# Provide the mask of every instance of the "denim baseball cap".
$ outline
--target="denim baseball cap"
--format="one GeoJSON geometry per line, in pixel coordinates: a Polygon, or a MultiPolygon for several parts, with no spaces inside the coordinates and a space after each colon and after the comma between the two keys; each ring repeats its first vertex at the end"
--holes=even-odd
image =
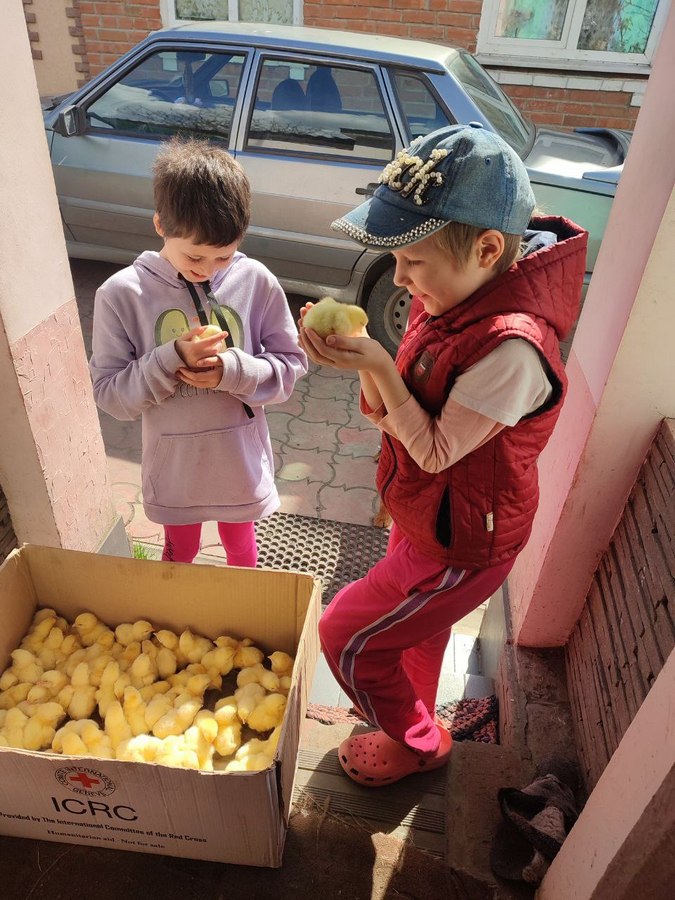
{"type": "Polygon", "coordinates": [[[359,243],[376,248],[394,249],[415,243],[453,221],[512,234],[523,234],[528,225],[535,203],[526,168],[514,150],[499,136],[476,123],[446,127],[417,139],[386,166],[379,177],[379,186],[368,200],[331,224],[332,229],[345,233],[359,243]]]}

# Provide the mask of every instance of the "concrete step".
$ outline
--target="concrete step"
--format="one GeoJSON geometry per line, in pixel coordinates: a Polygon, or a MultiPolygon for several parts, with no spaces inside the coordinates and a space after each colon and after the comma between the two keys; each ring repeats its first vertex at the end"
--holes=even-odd
{"type": "Polygon", "coordinates": [[[534,767],[515,751],[504,746],[471,742],[454,743],[448,770],[448,779],[446,787],[446,838],[446,864],[467,893],[467,900],[531,900],[534,896],[534,889],[524,883],[508,882],[496,877],[490,868],[490,851],[493,835],[502,818],[496,794],[501,787],[523,787],[534,779],[534,767]]]}

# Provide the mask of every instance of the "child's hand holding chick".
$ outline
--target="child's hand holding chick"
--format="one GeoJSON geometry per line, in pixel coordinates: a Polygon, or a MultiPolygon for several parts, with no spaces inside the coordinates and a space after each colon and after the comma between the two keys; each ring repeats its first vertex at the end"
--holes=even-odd
{"type": "Polygon", "coordinates": [[[308,303],[301,311],[301,327],[313,329],[320,337],[326,339],[329,334],[340,334],[354,337],[359,336],[365,336],[365,327],[369,319],[364,310],[358,306],[339,302],[330,297],[325,297],[315,304],[308,303]]]}
{"type": "Polygon", "coordinates": [[[368,337],[366,330],[367,318],[365,312],[359,307],[338,303],[330,298],[324,298],[316,304],[309,303],[300,310],[299,331],[299,343],[311,360],[318,364],[343,369],[375,371],[390,367],[391,358],[385,348],[378,342],[368,337]],[[336,312],[334,307],[340,307],[336,312]]]}
{"type": "Polygon", "coordinates": [[[201,325],[187,332],[175,341],[175,347],[177,352],[186,365],[177,370],[177,377],[183,382],[199,388],[216,388],[221,381],[223,372],[223,363],[218,355],[225,347],[225,339],[226,333],[216,326],[210,325],[201,325]]]}

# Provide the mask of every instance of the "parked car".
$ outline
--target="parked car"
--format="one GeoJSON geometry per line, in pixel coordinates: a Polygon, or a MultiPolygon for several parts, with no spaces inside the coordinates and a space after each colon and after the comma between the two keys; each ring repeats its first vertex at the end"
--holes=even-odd
{"type": "Polygon", "coordinates": [[[68,251],[71,256],[127,263],[144,249],[160,247],[152,225],[151,165],[161,141],[178,132],[220,141],[246,169],[253,188],[252,221],[242,249],[262,261],[278,276],[287,291],[316,299],[326,294],[366,307],[372,334],[394,352],[407,320],[409,295],[394,285],[392,256],[365,249],[331,230],[330,223],[365,198],[385,164],[413,138],[449,124],[476,121],[504,137],[526,162],[538,204],[544,211],[568,216],[591,231],[587,276],[591,273],[631,134],[607,129],[578,129],[573,133],[558,132],[529,123],[469,52],[436,44],[323,29],[222,22],[204,22],[156,31],[82,88],[45,105],[45,123],[68,251]]]}

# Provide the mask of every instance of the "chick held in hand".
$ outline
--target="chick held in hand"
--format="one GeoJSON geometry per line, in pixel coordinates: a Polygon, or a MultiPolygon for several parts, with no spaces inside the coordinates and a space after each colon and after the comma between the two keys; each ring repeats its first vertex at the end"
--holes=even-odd
{"type": "Polygon", "coordinates": [[[325,297],[307,310],[302,320],[302,327],[313,329],[321,337],[325,339],[329,334],[338,334],[350,336],[358,335],[368,322],[367,315],[361,307],[338,302],[331,297],[325,297]]]}

